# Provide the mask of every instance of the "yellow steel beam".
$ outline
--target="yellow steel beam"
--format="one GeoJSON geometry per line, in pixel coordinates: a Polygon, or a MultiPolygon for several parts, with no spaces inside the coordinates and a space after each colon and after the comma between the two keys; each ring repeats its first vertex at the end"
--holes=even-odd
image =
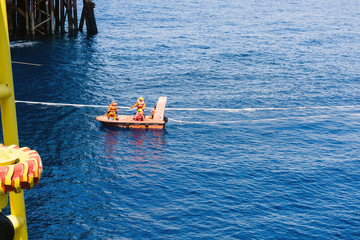
{"type": "Polygon", "coordinates": [[[0,101],[3,100],[7,100],[11,95],[11,94],[10,90],[6,84],[0,84],[0,101]]]}
{"type": "MultiPolygon", "coordinates": [[[[10,49],[8,32],[6,8],[6,4],[5,0],[0,0],[0,75],[0,84],[6,85],[10,93],[10,97],[6,94],[7,99],[1,102],[1,114],[3,134],[4,144],[8,146],[15,144],[15,145],[19,145],[17,124],[15,102],[11,61],[10,49]]],[[[15,219],[17,220],[14,226],[16,226],[15,233],[15,239],[28,239],[26,221],[25,204],[23,190],[19,193],[9,192],[11,215],[10,219],[15,219]]]]}

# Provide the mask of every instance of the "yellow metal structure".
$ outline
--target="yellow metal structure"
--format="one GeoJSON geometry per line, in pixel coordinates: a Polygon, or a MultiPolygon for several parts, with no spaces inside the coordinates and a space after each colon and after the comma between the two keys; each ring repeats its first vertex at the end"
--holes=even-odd
{"type": "MultiPolygon", "coordinates": [[[[5,0],[0,0],[0,77],[0,93],[1,113],[3,134],[4,144],[8,146],[13,145],[19,145],[17,124],[15,102],[12,72],[10,51],[6,9],[6,4],[5,0]]],[[[22,190],[20,193],[10,192],[9,194],[11,214],[10,218],[15,228],[15,239],[28,239],[25,208],[24,195],[22,190]]],[[[7,194],[1,194],[0,200],[0,204],[3,205],[7,202],[7,194]]]]}

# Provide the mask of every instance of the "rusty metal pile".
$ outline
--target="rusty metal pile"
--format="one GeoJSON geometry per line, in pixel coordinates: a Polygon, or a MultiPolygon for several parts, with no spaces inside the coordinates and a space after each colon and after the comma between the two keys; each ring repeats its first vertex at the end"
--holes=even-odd
{"type": "Polygon", "coordinates": [[[21,38],[39,35],[40,36],[48,36],[59,32],[63,34],[67,31],[70,35],[76,33],[83,28],[84,22],[86,22],[86,25],[88,34],[96,34],[97,32],[94,11],[95,4],[90,0],[83,0],[83,8],[80,23],[78,23],[77,6],[77,0],[26,0],[22,1],[12,0],[6,0],[8,21],[9,34],[10,38],[21,38]]]}

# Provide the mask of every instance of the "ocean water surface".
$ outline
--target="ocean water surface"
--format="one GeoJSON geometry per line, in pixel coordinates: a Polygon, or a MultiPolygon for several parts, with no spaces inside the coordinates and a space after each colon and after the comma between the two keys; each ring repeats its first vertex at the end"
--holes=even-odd
{"type": "Polygon", "coordinates": [[[11,42],[12,60],[41,64],[37,66],[13,64],[13,68],[20,146],[27,146],[39,152],[45,168],[39,185],[25,192],[29,239],[360,239],[360,136],[360,51],[360,1],[323,1],[262,0],[188,1],[170,0],[165,2],[152,0],[119,1],[99,0],[96,4],[95,12],[99,33],[90,38],[84,32],[72,37],[66,36],[11,42]],[[118,102],[121,114],[135,114],[129,109],[140,95],[145,98],[148,114],[160,96],[168,96],[166,116],[170,119],[164,130],[131,130],[102,127],[94,118],[105,113],[107,105],[113,100],[118,102]],[[39,103],[60,103],[51,106],[39,103]]]}

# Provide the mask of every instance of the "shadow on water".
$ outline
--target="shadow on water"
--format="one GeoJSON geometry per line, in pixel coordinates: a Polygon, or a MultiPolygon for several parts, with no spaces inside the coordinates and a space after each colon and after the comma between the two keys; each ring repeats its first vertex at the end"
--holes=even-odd
{"type": "Polygon", "coordinates": [[[15,61],[26,62],[39,64],[41,66],[33,66],[18,64],[13,64],[13,69],[14,85],[17,99],[39,101],[39,99],[46,102],[65,102],[70,103],[87,102],[94,97],[92,92],[102,92],[96,87],[100,84],[94,84],[94,81],[99,78],[99,62],[103,62],[98,59],[98,55],[94,54],[98,45],[95,39],[89,40],[85,37],[81,36],[77,38],[66,38],[61,40],[57,37],[39,40],[32,44],[25,42],[13,43],[11,49],[12,59],[15,61]]]}
{"type": "Polygon", "coordinates": [[[105,126],[101,126],[100,129],[102,133],[103,142],[106,144],[108,154],[107,158],[113,158],[113,153],[120,149],[128,156],[132,157],[136,161],[147,161],[150,159],[155,159],[160,158],[161,154],[165,148],[166,142],[166,137],[167,131],[164,129],[132,129],[111,127],[105,126]]]}

